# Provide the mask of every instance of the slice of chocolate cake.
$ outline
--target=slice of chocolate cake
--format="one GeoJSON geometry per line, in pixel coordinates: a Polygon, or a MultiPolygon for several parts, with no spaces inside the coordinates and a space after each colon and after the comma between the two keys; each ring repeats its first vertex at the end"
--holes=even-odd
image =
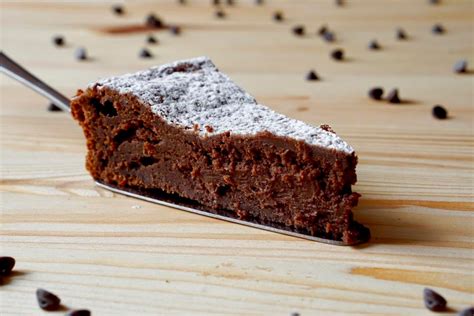
{"type": "Polygon", "coordinates": [[[197,202],[207,210],[217,213],[224,211],[234,217],[309,235],[343,241],[350,244],[368,240],[369,230],[353,220],[352,207],[356,206],[359,196],[350,189],[355,182],[357,158],[352,147],[336,135],[329,126],[314,127],[277,113],[262,105],[218,70],[208,58],[201,57],[152,68],[138,73],[109,78],[90,85],[85,91],[79,91],[71,103],[72,114],[82,127],[87,140],[88,152],[86,166],[94,179],[113,186],[141,190],[158,190],[197,202]]]}

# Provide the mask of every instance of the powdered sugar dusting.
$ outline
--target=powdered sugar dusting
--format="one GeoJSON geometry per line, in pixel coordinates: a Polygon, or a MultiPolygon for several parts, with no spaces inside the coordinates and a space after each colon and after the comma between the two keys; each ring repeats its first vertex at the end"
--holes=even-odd
{"type": "Polygon", "coordinates": [[[150,106],[153,112],[159,115],[169,123],[187,129],[192,129],[197,125],[200,136],[219,134],[229,131],[233,134],[248,135],[254,135],[259,132],[267,131],[279,136],[288,137],[304,141],[311,145],[329,148],[350,153],[354,151],[352,147],[335,134],[318,127],[311,126],[301,121],[295,120],[278,113],[263,105],[257,103],[255,99],[217,69],[210,59],[206,57],[201,57],[192,59],[180,61],[158,67],[154,67],[141,72],[105,79],[96,83],[99,89],[103,86],[117,91],[122,94],[127,93],[134,95],[146,105],[150,106]]]}

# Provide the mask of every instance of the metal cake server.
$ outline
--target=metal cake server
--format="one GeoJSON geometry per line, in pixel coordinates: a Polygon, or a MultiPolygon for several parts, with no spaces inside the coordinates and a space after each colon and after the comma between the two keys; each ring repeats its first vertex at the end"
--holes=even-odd
{"type": "MultiPolygon", "coordinates": [[[[342,246],[350,246],[365,242],[366,240],[360,240],[351,244],[339,241],[312,236],[304,232],[298,232],[286,230],[282,227],[278,228],[267,226],[248,220],[243,220],[232,217],[232,213],[224,210],[211,212],[207,210],[201,205],[193,201],[182,198],[176,195],[166,193],[160,190],[146,191],[141,191],[138,189],[124,188],[120,188],[96,181],[96,185],[100,187],[115,193],[169,207],[213,218],[227,221],[268,231],[300,238],[333,245],[342,246]]],[[[64,111],[70,112],[70,100],[66,97],[33,75],[2,52],[0,52],[0,70],[7,75],[34,90],[48,99],[64,111]]]]}

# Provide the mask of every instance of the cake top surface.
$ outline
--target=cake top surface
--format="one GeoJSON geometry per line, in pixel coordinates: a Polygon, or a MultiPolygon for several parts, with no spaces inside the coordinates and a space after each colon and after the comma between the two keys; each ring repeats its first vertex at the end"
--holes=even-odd
{"type": "Polygon", "coordinates": [[[254,135],[259,132],[267,131],[278,136],[287,137],[303,141],[311,145],[333,149],[349,153],[354,151],[351,146],[335,134],[319,127],[315,127],[298,120],[292,119],[274,111],[264,105],[258,104],[254,98],[237,85],[227,76],[219,71],[208,57],[199,57],[193,59],[183,60],[135,73],[104,79],[93,84],[99,88],[106,87],[122,94],[132,94],[167,122],[182,128],[191,129],[197,128],[201,136],[223,133],[228,131],[232,134],[245,135],[254,135]]]}

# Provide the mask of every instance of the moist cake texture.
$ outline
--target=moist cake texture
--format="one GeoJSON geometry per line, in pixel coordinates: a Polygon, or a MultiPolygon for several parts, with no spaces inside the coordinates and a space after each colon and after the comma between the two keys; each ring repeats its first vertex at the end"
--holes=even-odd
{"type": "Polygon", "coordinates": [[[353,220],[351,210],[357,203],[359,195],[351,191],[351,185],[355,183],[357,158],[352,147],[334,133],[329,126],[315,127],[275,112],[261,104],[217,69],[210,59],[202,57],[173,63],[136,73],[101,80],[92,84],[84,91],[80,90],[71,103],[72,114],[82,127],[87,140],[88,151],[86,165],[94,179],[115,186],[145,190],[158,190],[197,202],[209,211],[218,213],[224,211],[234,217],[289,230],[351,243],[366,240],[370,234],[367,229],[353,220]]]}

